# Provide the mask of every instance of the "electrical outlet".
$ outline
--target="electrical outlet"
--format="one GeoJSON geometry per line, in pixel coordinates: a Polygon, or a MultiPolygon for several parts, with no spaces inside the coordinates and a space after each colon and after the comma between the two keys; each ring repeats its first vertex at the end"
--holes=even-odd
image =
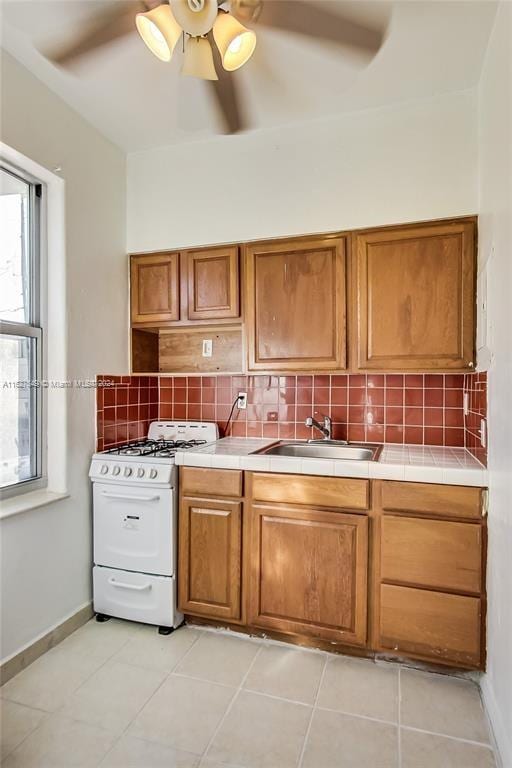
{"type": "Polygon", "coordinates": [[[469,412],[469,394],[468,392],[464,392],[463,399],[463,414],[467,416],[469,412]]]}
{"type": "Polygon", "coordinates": [[[247,406],[247,393],[245,392],[239,392],[238,395],[238,400],[237,405],[238,409],[246,410],[247,406]]]}
{"type": "Polygon", "coordinates": [[[202,356],[206,358],[210,358],[212,357],[213,347],[213,343],[211,339],[203,339],[202,346],[202,356]]]}
{"type": "Polygon", "coordinates": [[[481,419],[480,424],[480,428],[479,432],[480,434],[480,442],[483,448],[485,448],[487,443],[487,426],[486,421],[485,419],[481,419]]]}

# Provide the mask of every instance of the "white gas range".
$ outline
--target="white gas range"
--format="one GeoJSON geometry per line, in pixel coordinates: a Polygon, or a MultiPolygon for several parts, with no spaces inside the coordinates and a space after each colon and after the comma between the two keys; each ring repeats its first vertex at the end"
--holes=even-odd
{"type": "Polygon", "coordinates": [[[99,622],[112,616],[157,625],[165,635],[178,626],[184,618],[177,610],[177,559],[178,473],[174,457],[177,452],[218,440],[218,429],[215,423],[154,421],[150,425],[147,439],[131,442],[93,455],[89,475],[93,484],[94,548],[93,584],[94,606],[99,622]]]}

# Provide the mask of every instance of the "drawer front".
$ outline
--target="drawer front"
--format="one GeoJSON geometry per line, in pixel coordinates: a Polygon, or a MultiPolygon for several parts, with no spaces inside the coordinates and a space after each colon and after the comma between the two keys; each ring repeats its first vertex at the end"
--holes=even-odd
{"type": "Polygon", "coordinates": [[[367,510],[369,506],[369,481],[361,479],[351,479],[298,475],[286,475],[262,473],[253,473],[252,478],[252,498],[257,501],[350,509],[355,510],[367,510]]]}
{"type": "Polygon", "coordinates": [[[481,665],[481,601],[477,598],[383,584],[381,588],[380,625],[380,643],[382,648],[445,662],[450,662],[478,669],[481,665]]]}
{"type": "Polygon", "coordinates": [[[124,619],[162,626],[177,626],[183,617],[176,610],[176,581],[174,577],[164,577],[95,566],[93,572],[94,610],[99,613],[124,619]]]}
{"type": "Polygon", "coordinates": [[[180,471],[180,488],[182,495],[193,496],[234,497],[238,497],[242,496],[243,486],[243,475],[242,471],[236,470],[221,470],[215,469],[182,467],[180,471]]]}
{"type": "Polygon", "coordinates": [[[477,524],[384,515],[382,519],[381,550],[381,580],[441,589],[449,591],[460,591],[481,594],[482,528],[477,524]]]}
{"type": "Polygon", "coordinates": [[[394,481],[382,481],[382,509],[392,511],[401,511],[423,513],[439,516],[459,518],[482,518],[481,488],[472,487],[443,485],[394,481]]]}

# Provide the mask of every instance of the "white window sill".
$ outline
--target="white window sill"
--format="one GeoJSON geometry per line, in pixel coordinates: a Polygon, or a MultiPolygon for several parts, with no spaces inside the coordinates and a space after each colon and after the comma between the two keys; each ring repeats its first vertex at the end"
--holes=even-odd
{"type": "Polygon", "coordinates": [[[0,501],[0,520],[34,509],[45,506],[64,499],[69,498],[70,494],[61,492],[53,492],[46,489],[41,489],[0,501]]]}

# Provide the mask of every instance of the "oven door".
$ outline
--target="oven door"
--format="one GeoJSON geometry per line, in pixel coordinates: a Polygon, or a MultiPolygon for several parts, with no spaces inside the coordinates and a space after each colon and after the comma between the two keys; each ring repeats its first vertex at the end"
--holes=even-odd
{"type": "Polygon", "coordinates": [[[94,564],[102,566],[165,576],[174,575],[177,513],[173,488],[151,488],[136,486],[94,483],[93,488],[94,522],[94,564]]]}

